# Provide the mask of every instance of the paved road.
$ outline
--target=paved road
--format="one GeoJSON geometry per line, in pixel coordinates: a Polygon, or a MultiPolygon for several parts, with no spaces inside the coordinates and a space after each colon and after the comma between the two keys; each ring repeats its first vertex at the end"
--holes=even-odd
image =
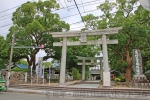
{"type": "Polygon", "coordinates": [[[70,97],[49,97],[45,95],[33,94],[19,93],[5,92],[0,92],[0,100],[136,100],[134,99],[114,99],[100,98],[94,98],[96,99],[92,98],[84,98],[70,97]]]}

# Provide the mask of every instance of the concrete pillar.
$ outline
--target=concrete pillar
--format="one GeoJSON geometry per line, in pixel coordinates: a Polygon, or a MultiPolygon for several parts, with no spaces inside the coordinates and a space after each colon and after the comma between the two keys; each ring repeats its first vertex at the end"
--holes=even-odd
{"type": "Polygon", "coordinates": [[[85,81],[85,60],[83,58],[82,69],[82,81],[85,81]]]}
{"type": "Polygon", "coordinates": [[[66,57],[67,43],[67,38],[65,37],[63,37],[63,41],[62,50],[61,63],[60,74],[60,78],[59,85],[61,86],[65,86],[65,77],[66,63],[66,57]]]}
{"type": "Polygon", "coordinates": [[[103,81],[103,63],[101,58],[100,60],[100,71],[101,81],[103,81]]]}
{"type": "Polygon", "coordinates": [[[109,69],[108,56],[107,47],[106,36],[104,33],[102,36],[102,41],[103,55],[103,63],[104,67],[103,78],[103,86],[105,87],[109,87],[110,85],[110,73],[109,69]]]}
{"type": "Polygon", "coordinates": [[[89,72],[89,81],[91,81],[91,74],[89,72]]]}
{"type": "Polygon", "coordinates": [[[25,84],[27,81],[27,71],[25,74],[25,84]]]}

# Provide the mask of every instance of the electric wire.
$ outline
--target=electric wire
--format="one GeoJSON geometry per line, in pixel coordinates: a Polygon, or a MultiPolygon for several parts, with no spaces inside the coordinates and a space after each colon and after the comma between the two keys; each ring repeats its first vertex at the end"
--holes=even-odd
{"type": "Polygon", "coordinates": [[[85,8],[84,8],[82,0],[81,1],[81,3],[84,11],[85,13],[85,8]]]}
{"type": "MultiPolygon", "coordinates": [[[[5,10],[0,11],[0,13],[2,13],[16,8],[22,5],[19,5],[5,10]]],[[[94,1],[89,1],[91,2],[100,1],[98,0],[92,0],[94,1]]],[[[84,4],[88,3],[90,2],[86,2],[84,4]]],[[[69,2],[71,2],[71,0],[70,1],[66,0],[69,2]]],[[[70,6],[74,6],[76,5],[72,5],[70,6]]],[[[77,4],[80,5],[82,4],[77,4]]],[[[70,7],[69,5],[68,7],[70,7]]],[[[58,0],[58,1],[59,1],[60,0],[58,0]]]]}
{"type": "MultiPolygon", "coordinates": [[[[64,17],[60,18],[61,19],[68,18],[73,16],[80,15],[78,14],[80,13],[76,14],[64,17]]],[[[85,13],[92,12],[97,10],[99,9],[95,9],[91,10],[88,11],[82,13],[85,13]]],[[[1,26],[0,27],[1,28],[14,24],[12,23],[9,24],[1,26]]]]}
{"type": "Polygon", "coordinates": [[[76,0],[74,0],[76,6],[81,18],[85,26],[87,25],[85,24],[80,11],[77,5],[76,0]]]}
{"type": "MultiPolygon", "coordinates": [[[[13,23],[1,26],[0,27],[1,28],[11,25],[13,25],[11,24],[13,23]]],[[[78,21],[80,22],[71,23],[70,25],[81,23],[83,21],[78,21]]],[[[86,12],[86,13],[89,12],[97,10],[96,8],[95,10],[91,10],[86,12]]],[[[71,17],[71,15],[69,16],[67,16],[60,19],[71,17]]],[[[4,10],[3,12],[9,10],[11,9],[6,9],[8,10],[4,10]]],[[[75,14],[73,15],[72,16],[78,15],[79,14],[75,14]]],[[[138,7],[139,6],[136,6],[132,8],[138,7]]],[[[3,17],[2,15],[0,18],[3,17]]],[[[99,0],[94,0],[97,1],[99,0]]],[[[90,2],[85,2],[88,3],[90,2]]],[[[3,15],[6,16],[7,16],[7,15],[3,15]]],[[[71,28],[74,29],[76,28],[71,28]]],[[[14,6],[13,8],[15,8],[14,6]]],[[[83,13],[85,13],[84,11],[83,13]]],[[[7,14],[9,15],[11,14],[7,14]]],[[[80,3],[80,5],[81,5],[81,4],[80,3]]],[[[17,7],[17,6],[16,5],[16,7],[17,7]]],[[[2,11],[1,10],[1,12],[2,12],[2,11]]],[[[1,18],[1,20],[2,20],[2,19],[1,18]]],[[[3,32],[3,34],[4,34],[4,33],[3,32]]]]}
{"type": "MultiPolygon", "coordinates": [[[[76,8],[76,5],[70,5],[70,6],[68,6],[69,9],[73,9],[76,8]],[[69,7],[73,7],[73,8],[69,8],[69,7]],[[74,6],[75,6],[75,7],[74,6]]],[[[6,15],[0,16],[0,19],[1,17],[5,17],[5,16],[12,15],[14,13],[6,14],[6,15]]],[[[100,0],[95,0],[90,2],[85,2],[85,3],[83,3],[83,4],[91,3],[91,2],[96,2],[100,0]]],[[[66,9],[66,7],[59,8],[59,10],[65,10],[66,9]]],[[[84,5],[85,6],[93,5],[98,3],[93,3],[93,4],[84,5]]],[[[76,4],[79,5],[79,7],[82,7],[82,4],[76,4]]],[[[54,10],[52,12],[58,11],[58,9],[54,10]]],[[[8,9],[2,12],[4,12],[7,11],[8,9]]],[[[99,2],[99,3],[104,3],[104,2],[99,2]]],[[[12,7],[15,8],[15,7],[12,7]]],[[[11,8],[10,9],[11,10],[11,8]]],[[[19,7],[19,6],[18,6],[19,7]]]]}
{"type": "Polygon", "coordinates": [[[9,17],[5,17],[7,18],[0,19],[0,21],[5,20],[13,17],[11,16],[9,17]]]}
{"type": "MultiPolygon", "coordinates": [[[[1,26],[0,27],[1,28],[14,24],[12,23],[9,24],[1,26]]],[[[95,9],[93,10],[88,11],[82,13],[85,13],[92,12],[97,10],[99,9],[95,9]]],[[[67,16],[70,17],[77,15],[78,14],[75,14],[71,16],[67,16]]],[[[83,21],[77,21],[79,22],[75,22],[75,23],[79,23],[83,21]]],[[[116,13],[118,11],[111,13],[112,14],[116,13]]],[[[139,6],[135,6],[134,8],[138,7],[139,6]]],[[[68,17],[63,17],[66,18],[68,17]]],[[[72,22],[71,25],[73,24],[72,22]]],[[[61,19],[63,19],[62,17],[61,19]]]]}
{"type": "MultiPolygon", "coordinates": [[[[100,9],[94,9],[92,10],[87,11],[85,12],[81,12],[84,13],[92,12],[98,10],[100,9]]],[[[72,15],[60,18],[61,19],[62,19],[66,18],[71,17],[79,14],[75,14],[73,15],[72,15]]],[[[11,25],[14,23],[11,23],[6,25],[0,26],[0,28],[11,25]]],[[[116,12],[112,12],[111,14],[113,14],[117,12],[116,10],[116,12]]],[[[140,6],[136,6],[134,8],[138,7],[140,6]]]]}
{"type": "Polygon", "coordinates": [[[1,16],[0,17],[0,18],[5,17],[9,15],[10,15],[14,14],[12,13],[8,14],[5,15],[1,16]]]}
{"type": "Polygon", "coordinates": [[[69,11],[70,10],[65,0],[64,0],[66,7],[68,10],[69,11]]]}
{"type": "Polygon", "coordinates": [[[59,1],[61,0],[58,0],[60,3],[62,7],[63,8],[64,8],[63,4],[59,1]]]}
{"type": "Polygon", "coordinates": [[[1,26],[0,27],[1,28],[14,24],[12,23],[9,24],[1,26]]]}
{"type": "MultiPolygon", "coordinates": [[[[72,7],[74,8],[68,8],[71,9],[75,9],[77,7],[72,7]]],[[[11,17],[4,18],[4,20],[12,17],[10,16],[11,17]]],[[[96,3],[92,4],[89,4],[91,5],[98,4],[96,3]]],[[[1,16],[0,18],[3,17],[4,17],[6,16],[1,16]]],[[[85,6],[89,6],[90,5],[85,5],[85,6]]],[[[79,14],[75,14],[73,15],[77,15],[79,14]]],[[[81,7],[83,6],[78,6],[81,7]]],[[[64,16],[63,18],[65,18],[64,16]]],[[[1,22],[1,18],[0,20],[1,22]]],[[[12,14],[12,13],[11,12],[11,14],[12,14]]],[[[9,15],[10,15],[10,14],[9,13],[9,15]]],[[[67,16],[66,17],[67,19],[67,16]]]]}
{"type": "Polygon", "coordinates": [[[0,12],[1,13],[14,9],[20,6],[21,5],[17,6],[16,6],[5,10],[1,11],[0,12]]]}

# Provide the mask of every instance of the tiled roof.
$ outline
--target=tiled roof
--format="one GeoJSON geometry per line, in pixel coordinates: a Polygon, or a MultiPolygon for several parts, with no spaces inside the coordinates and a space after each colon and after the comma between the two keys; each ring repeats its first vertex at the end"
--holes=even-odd
{"type": "Polygon", "coordinates": [[[18,64],[16,65],[20,68],[28,68],[28,66],[22,64],[18,64]]]}

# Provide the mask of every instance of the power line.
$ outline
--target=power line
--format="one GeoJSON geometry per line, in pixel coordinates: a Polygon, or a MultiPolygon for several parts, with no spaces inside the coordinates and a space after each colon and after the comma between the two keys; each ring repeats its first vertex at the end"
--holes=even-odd
{"type": "Polygon", "coordinates": [[[81,14],[79,9],[75,0],[74,1],[77,8],[81,18],[85,26],[86,26],[84,22],[81,14]]]}
{"type": "MultiPolygon", "coordinates": [[[[3,17],[7,16],[12,14],[13,13],[6,15],[0,17],[0,18],[3,17]]],[[[98,3],[93,3],[95,4],[84,5],[87,6],[96,4],[98,3]]],[[[75,9],[77,7],[72,7],[74,8],[68,8],[71,9],[75,9]]],[[[12,18],[10,17],[6,17],[8,18],[3,18],[5,19],[12,18]]],[[[81,7],[83,6],[78,6],[81,7]]],[[[77,13],[77,15],[78,15],[78,14],[77,13]]],[[[66,18],[67,18],[67,17],[66,16],[66,18]]],[[[0,21],[1,21],[1,20],[0,19],[0,21]]]]}
{"type": "Polygon", "coordinates": [[[64,7],[60,1],[61,0],[58,0],[60,3],[62,7],[63,9],[64,7]]]}
{"type": "Polygon", "coordinates": [[[12,23],[9,24],[1,26],[0,27],[1,28],[14,24],[12,23]]]}
{"type": "MultiPolygon", "coordinates": [[[[78,14],[80,13],[68,16],[61,18],[62,19],[70,17],[77,15],[80,15],[78,14]]],[[[2,28],[13,24],[12,22],[11,24],[7,24],[7,25],[0,26],[0,28],[2,28]]],[[[90,12],[98,10],[99,9],[95,9],[93,10],[88,11],[82,13],[85,13],[90,12]]],[[[78,21],[80,22],[71,23],[70,25],[81,23],[83,21],[78,21]]],[[[132,7],[134,8],[138,7],[137,5],[136,7],[132,7]]],[[[115,11],[114,13],[116,13],[115,11]]]]}
{"type": "MultiPolygon", "coordinates": [[[[5,10],[0,11],[0,13],[2,13],[16,8],[22,5],[19,5],[5,10]]],[[[66,0],[69,2],[71,2],[71,0],[66,0]]],[[[100,1],[98,0],[93,0],[96,1],[100,1]]],[[[92,0],[91,2],[93,2],[92,0]]],[[[72,4],[71,6],[73,6],[72,4]]],[[[68,7],[70,7],[69,5],[68,7]]],[[[59,0],[58,1],[60,2],[59,0]]],[[[87,1],[87,3],[88,3],[88,2],[87,1]]],[[[62,4],[63,3],[61,3],[61,4],[62,4]]],[[[79,5],[79,4],[78,3],[78,5],[79,5]]],[[[75,6],[75,5],[74,4],[74,6],[75,6]]],[[[64,7],[63,6],[63,8],[64,8],[64,7]]]]}
{"type": "Polygon", "coordinates": [[[10,18],[12,18],[12,16],[8,17],[5,18],[1,19],[0,20],[0,21],[10,18]]]}
{"type": "MultiPolygon", "coordinates": [[[[100,0],[93,0],[93,1],[82,3],[85,4],[93,2],[96,2],[100,0]]],[[[11,14],[5,14],[7,15],[0,16],[0,18],[3,17],[13,14],[14,13],[9,13],[11,14]]],[[[16,7],[11,8],[0,12],[4,12],[12,9],[16,7]]],[[[63,8],[59,8],[59,10],[64,9],[66,9],[67,7],[61,7],[63,8]]],[[[85,6],[87,6],[96,4],[98,3],[94,3],[94,4],[83,5],[85,6]]],[[[71,7],[75,6],[77,5],[72,5],[68,6],[69,7],[68,8],[71,7]]],[[[58,11],[58,8],[57,10],[54,10],[51,12],[58,11]]],[[[78,5],[82,5],[83,4],[76,4],[78,5]]],[[[70,8],[71,9],[77,8],[75,7],[74,8],[70,8]]],[[[103,2],[98,2],[101,3],[105,3],[103,2]]],[[[18,7],[19,7],[19,6],[18,5],[18,7]]],[[[80,7],[81,7],[82,6],[80,6],[80,7]]]]}
{"type": "Polygon", "coordinates": [[[83,7],[84,13],[85,11],[82,0],[81,1],[83,7]]]}
{"type": "Polygon", "coordinates": [[[66,7],[68,10],[69,12],[69,8],[65,0],[64,0],[66,7]]]}
{"type": "MultiPolygon", "coordinates": [[[[61,18],[59,19],[62,19],[74,16],[79,15],[79,14],[80,13],[68,16],[61,18]]],[[[92,12],[98,10],[100,9],[94,9],[92,10],[87,11],[85,12],[81,12],[84,13],[92,12]]],[[[14,24],[12,23],[9,24],[1,26],[0,27],[1,28],[14,24]]],[[[118,11],[111,13],[112,14],[117,12],[118,11]]],[[[136,7],[132,7],[135,8],[139,6],[134,6],[136,7]]]]}
{"type": "MultiPolygon", "coordinates": [[[[3,26],[0,26],[0,28],[6,27],[6,26],[12,25],[12,23],[11,24],[3,25],[3,26]]],[[[75,22],[75,23],[72,23],[70,25],[81,23],[83,21],[75,22]]],[[[70,16],[64,17],[64,18],[71,17],[71,16],[74,16],[79,14],[75,14],[70,16]]],[[[91,10],[91,11],[95,11],[95,10],[91,10]]],[[[90,12],[90,11],[87,11],[87,12],[90,12]]],[[[80,13],[80,16],[81,16],[81,13],[80,13]]],[[[84,12],[85,14],[86,12],[84,12]]],[[[63,18],[61,18],[62,20],[63,18]]],[[[96,0],[97,1],[97,0],[96,0]]],[[[89,3],[89,2],[88,3],[89,3]]],[[[97,9],[96,9],[97,10],[97,9]]],[[[5,11],[6,11],[6,10],[5,11]]],[[[10,14],[9,14],[10,15],[10,14]]],[[[81,17],[82,18],[82,17],[81,17]]]]}
{"type": "Polygon", "coordinates": [[[20,6],[21,5],[17,6],[16,6],[5,10],[1,11],[0,12],[1,13],[11,10],[20,6]]]}
{"type": "MultiPolygon", "coordinates": [[[[79,14],[80,13],[68,16],[61,18],[59,19],[62,19],[74,16],[79,15],[79,14]]],[[[99,9],[93,9],[95,10],[91,10],[84,12],[82,13],[85,13],[92,12],[97,10],[99,9]]],[[[14,24],[12,23],[9,24],[1,26],[0,27],[1,28],[14,24]]]]}
{"type": "Polygon", "coordinates": [[[1,16],[0,17],[0,18],[10,15],[12,15],[12,13],[8,14],[5,15],[1,16]]]}

